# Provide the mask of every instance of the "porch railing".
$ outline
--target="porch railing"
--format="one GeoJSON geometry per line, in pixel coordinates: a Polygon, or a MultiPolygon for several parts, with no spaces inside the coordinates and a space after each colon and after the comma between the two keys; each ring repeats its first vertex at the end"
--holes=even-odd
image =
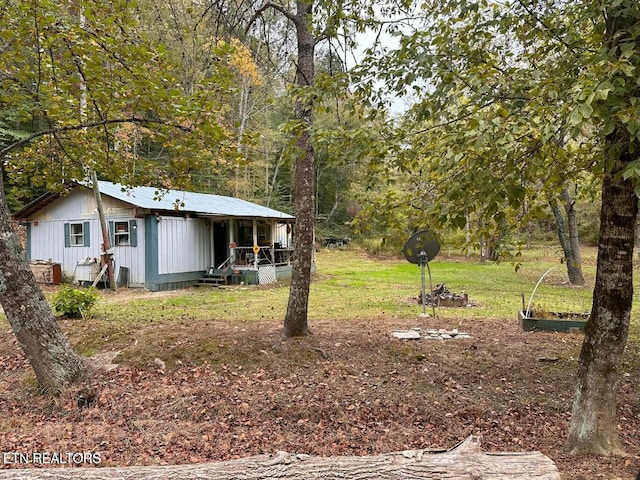
{"type": "MultiPolygon", "coordinates": [[[[259,252],[257,261],[258,265],[263,265],[268,264],[278,266],[289,265],[291,262],[293,254],[293,248],[279,248],[261,247],[259,252]]],[[[253,247],[235,247],[235,266],[242,266],[244,265],[249,266],[255,265],[255,255],[253,251],[253,247]]]]}

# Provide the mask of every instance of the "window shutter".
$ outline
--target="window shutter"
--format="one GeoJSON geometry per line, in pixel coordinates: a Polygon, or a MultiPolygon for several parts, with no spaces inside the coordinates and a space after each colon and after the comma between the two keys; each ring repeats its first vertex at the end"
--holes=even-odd
{"type": "Polygon", "coordinates": [[[70,225],[69,223],[65,223],[64,226],[64,237],[65,247],[69,247],[71,246],[70,241],[70,225]]]}
{"type": "Polygon", "coordinates": [[[133,219],[134,220],[129,220],[129,232],[130,246],[133,247],[137,247],[137,220],[133,219]]]}
{"type": "Polygon", "coordinates": [[[83,221],[83,246],[85,247],[89,247],[90,245],[90,223],[89,221],[85,221],[84,223],[83,221]]]}
{"type": "Polygon", "coordinates": [[[115,229],[114,225],[114,221],[109,221],[109,242],[111,247],[113,248],[114,244],[115,235],[114,234],[115,229]]]}

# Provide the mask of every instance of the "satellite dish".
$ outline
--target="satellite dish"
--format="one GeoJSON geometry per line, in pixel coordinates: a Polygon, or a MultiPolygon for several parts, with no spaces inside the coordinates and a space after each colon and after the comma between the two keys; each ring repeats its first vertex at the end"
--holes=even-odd
{"type": "Polygon", "coordinates": [[[435,236],[431,231],[425,230],[416,233],[409,238],[405,244],[403,251],[405,258],[411,263],[422,265],[433,259],[437,255],[440,250],[440,244],[435,236]]]}
{"type": "MultiPolygon", "coordinates": [[[[440,250],[440,244],[435,236],[431,231],[425,230],[416,233],[409,238],[405,244],[403,251],[405,258],[411,263],[420,265],[421,269],[421,285],[422,283],[421,302],[423,307],[423,311],[421,316],[426,317],[426,297],[425,274],[425,264],[428,271],[431,291],[433,291],[431,273],[429,265],[429,261],[433,259],[437,255],[440,250]]],[[[435,305],[432,301],[433,316],[436,317],[435,309],[435,305]]]]}

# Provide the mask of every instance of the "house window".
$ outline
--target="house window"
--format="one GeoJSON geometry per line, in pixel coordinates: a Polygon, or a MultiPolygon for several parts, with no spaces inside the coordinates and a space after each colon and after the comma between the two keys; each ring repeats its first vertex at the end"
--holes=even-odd
{"type": "Polygon", "coordinates": [[[109,221],[109,234],[112,246],[124,246],[137,247],[137,220],[118,220],[118,221],[109,221]]]}
{"type": "Polygon", "coordinates": [[[71,246],[84,246],[84,240],[83,223],[71,223],[70,226],[70,242],[71,246]]]}
{"type": "Polygon", "coordinates": [[[121,246],[130,245],[129,222],[120,222],[116,221],[114,224],[114,245],[121,246]]]}
{"type": "Polygon", "coordinates": [[[72,223],[64,223],[64,231],[65,247],[85,247],[90,246],[90,229],[89,222],[77,222],[72,223]]]}

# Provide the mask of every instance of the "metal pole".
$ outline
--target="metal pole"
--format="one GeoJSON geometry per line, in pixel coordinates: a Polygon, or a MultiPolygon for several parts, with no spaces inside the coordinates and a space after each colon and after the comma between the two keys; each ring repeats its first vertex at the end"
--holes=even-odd
{"type": "Polygon", "coordinates": [[[426,302],[425,281],[425,272],[424,263],[421,262],[421,275],[422,295],[422,299],[421,297],[423,310],[422,316],[426,317],[427,316],[426,311],[426,302]]]}
{"type": "MultiPolygon", "coordinates": [[[[426,263],[429,276],[430,291],[433,293],[432,278],[431,274],[428,259],[426,263]]],[[[432,299],[432,309],[434,318],[436,318],[435,303],[435,299],[432,299]]]]}

